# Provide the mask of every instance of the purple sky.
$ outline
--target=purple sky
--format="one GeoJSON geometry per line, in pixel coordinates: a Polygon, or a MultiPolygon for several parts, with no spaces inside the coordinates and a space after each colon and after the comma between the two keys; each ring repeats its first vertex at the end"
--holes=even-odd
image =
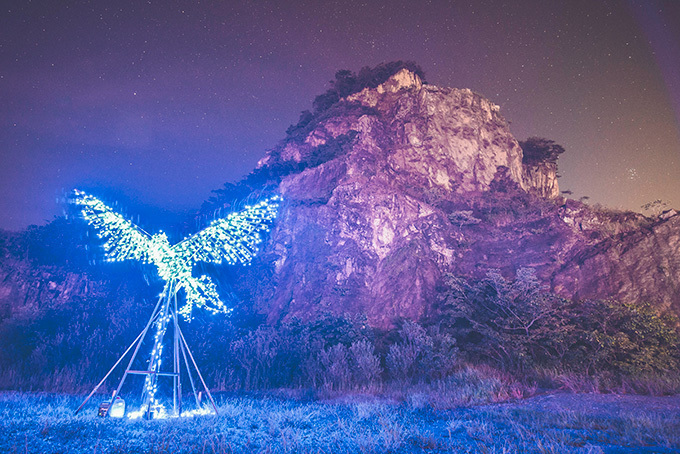
{"type": "Polygon", "coordinates": [[[339,68],[355,69],[392,60],[414,60],[423,67],[431,84],[473,89],[499,104],[518,140],[534,134],[555,140],[568,150],[560,159],[561,188],[611,207],[637,209],[644,203],[659,198],[680,209],[680,2],[672,0],[464,1],[209,1],[44,1],[14,1],[0,9],[0,228],[15,229],[49,220],[62,209],[54,200],[64,190],[79,187],[111,188],[141,203],[175,211],[195,209],[225,182],[243,177],[311,103],[339,68]]]}

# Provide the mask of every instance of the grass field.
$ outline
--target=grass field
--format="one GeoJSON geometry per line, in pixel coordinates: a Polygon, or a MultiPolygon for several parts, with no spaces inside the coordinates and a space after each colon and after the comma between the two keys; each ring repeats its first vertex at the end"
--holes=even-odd
{"type": "Polygon", "coordinates": [[[273,398],[216,396],[221,415],[151,421],[102,419],[95,416],[98,398],[78,416],[72,416],[83,396],[16,393],[1,393],[0,398],[0,453],[288,453],[440,453],[447,452],[514,453],[680,453],[680,397],[652,397],[591,394],[568,394],[544,395],[510,403],[475,406],[450,410],[436,410],[414,398],[402,403],[365,396],[350,396],[328,401],[307,402],[273,398]]]}

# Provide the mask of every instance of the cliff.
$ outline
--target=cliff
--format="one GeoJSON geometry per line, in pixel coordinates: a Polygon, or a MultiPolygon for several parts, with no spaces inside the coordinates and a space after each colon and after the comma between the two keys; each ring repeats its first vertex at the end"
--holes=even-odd
{"type": "Polygon", "coordinates": [[[477,278],[495,267],[511,278],[519,267],[531,266],[552,290],[566,297],[593,298],[645,299],[679,310],[677,216],[655,221],[636,214],[599,210],[559,197],[555,162],[522,162],[523,153],[495,104],[470,91],[424,85],[416,75],[404,69],[383,84],[349,96],[334,109],[276,147],[258,165],[260,171],[294,167],[302,170],[283,176],[277,188],[286,202],[262,260],[274,264],[265,272],[244,274],[241,288],[272,321],[293,316],[308,319],[323,313],[364,313],[372,325],[387,327],[401,317],[417,319],[435,310],[437,286],[444,271],[477,278]],[[268,282],[254,289],[247,282],[268,282]]]}
{"type": "Polygon", "coordinates": [[[534,192],[541,197],[552,199],[560,198],[560,193],[557,172],[557,163],[542,162],[535,164],[523,164],[523,182],[525,187],[534,192]]]}
{"type": "Polygon", "coordinates": [[[41,314],[54,310],[78,311],[83,301],[110,303],[114,307],[121,307],[124,301],[135,306],[139,301],[142,312],[155,295],[137,268],[131,273],[130,267],[138,267],[132,263],[118,264],[93,265],[86,250],[93,242],[86,237],[82,222],[73,223],[59,218],[46,226],[38,227],[32,226],[25,231],[17,233],[0,231],[0,322],[6,319],[34,320],[41,314]]]}
{"type": "Polygon", "coordinates": [[[286,204],[267,249],[270,259],[274,263],[272,288],[258,306],[273,319],[286,315],[307,318],[325,312],[340,313],[349,312],[366,314],[371,323],[386,326],[399,317],[420,318],[435,298],[435,288],[442,271],[452,267],[459,252],[461,237],[442,210],[433,204],[440,199],[488,190],[500,168],[513,183],[522,184],[521,150],[494,104],[468,90],[446,89],[425,85],[413,73],[403,70],[375,89],[367,88],[343,101],[345,112],[321,120],[302,138],[288,140],[261,161],[258,167],[279,166],[286,161],[305,164],[305,170],[284,177],[279,187],[286,204]],[[313,166],[321,148],[352,135],[331,159],[313,166]]]}

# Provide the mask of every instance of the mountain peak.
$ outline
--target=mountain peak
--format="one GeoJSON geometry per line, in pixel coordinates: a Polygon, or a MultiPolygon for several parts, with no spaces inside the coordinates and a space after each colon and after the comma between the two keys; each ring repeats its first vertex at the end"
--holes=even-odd
{"type": "Polygon", "coordinates": [[[391,76],[383,83],[374,88],[367,87],[362,90],[347,97],[345,101],[354,102],[359,102],[365,105],[375,106],[380,96],[386,94],[391,94],[396,93],[402,90],[420,90],[423,86],[423,82],[420,76],[407,68],[403,68],[391,76]]]}
{"type": "Polygon", "coordinates": [[[388,80],[378,86],[375,90],[379,93],[395,93],[403,89],[420,89],[423,84],[422,79],[412,71],[406,68],[403,68],[388,78],[388,80]]]}
{"type": "MultiPolygon", "coordinates": [[[[281,193],[284,201],[275,225],[252,266],[234,270],[234,290],[272,322],[293,317],[305,320],[329,314],[362,314],[371,326],[388,328],[403,318],[417,319],[437,314],[438,290],[446,274],[475,279],[499,271],[506,278],[513,278],[523,268],[532,268],[543,285],[562,296],[575,299],[614,298],[623,301],[648,301],[675,311],[680,311],[680,216],[674,210],[653,219],[634,213],[610,211],[560,197],[556,174],[559,145],[531,137],[520,146],[494,103],[470,90],[425,85],[422,74],[398,62],[359,72],[339,71],[332,87],[316,102],[314,113],[307,111],[279,145],[270,151],[255,171],[238,185],[226,185],[209,207],[211,212],[232,208],[234,202],[260,190],[281,193]]],[[[16,301],[38,301],[51,296],[41,288],[26,284],[26,278],[15,279],[16,260],[0,270],[0,308],[9,297],[16,301]]],[[[64,286],[45,284],[64,298],[84,288],[80,279],[64,286]]]]}

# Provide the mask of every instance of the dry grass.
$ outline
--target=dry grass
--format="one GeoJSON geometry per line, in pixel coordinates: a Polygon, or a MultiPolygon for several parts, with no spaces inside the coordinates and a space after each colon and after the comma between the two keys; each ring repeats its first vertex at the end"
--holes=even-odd
{"type": "MultiPolygon", "coordinates": [[[[675,452],[680,451],[680,408],[646,408],[637,401],[634,408],[600,405],[601,411],[597,412],[575,409],[559,409],[566,405],[548,407],[538,398],[510,404],[459,408],[455,410],[435,410],[430,407],[416,408],[412,405],[366,396],[345,396],[341,402],[302,402],[284,399],[217,396],[221,415],[158,421],[101,419],[94,416],[96,404],[89,406],[81,415],[73,416],[73,411],[80,402],[81,396],[0,393],[0,453],[120,453],[124,452],[147,453],[416,453],[472,452],[501,453],[524,452],[528,453],[675,452]]],[[[588,408],[588,396],[563,395],[564,403],[570,398],[585,399],[581,404],[588,408]]]]}
{"type": "Polygon", "coordinates": [[[576,393],[606,393],[629,394],[656,396],[663,396],[680,394],[680,372],[670,372],[663,374],[651,374],[635,377],[617,376],[610,374],[602,373],[592,376],[580,374],[544,369],[535,371],[533,379],[536,379],[549,389],[561,389],[576,393]]]}

